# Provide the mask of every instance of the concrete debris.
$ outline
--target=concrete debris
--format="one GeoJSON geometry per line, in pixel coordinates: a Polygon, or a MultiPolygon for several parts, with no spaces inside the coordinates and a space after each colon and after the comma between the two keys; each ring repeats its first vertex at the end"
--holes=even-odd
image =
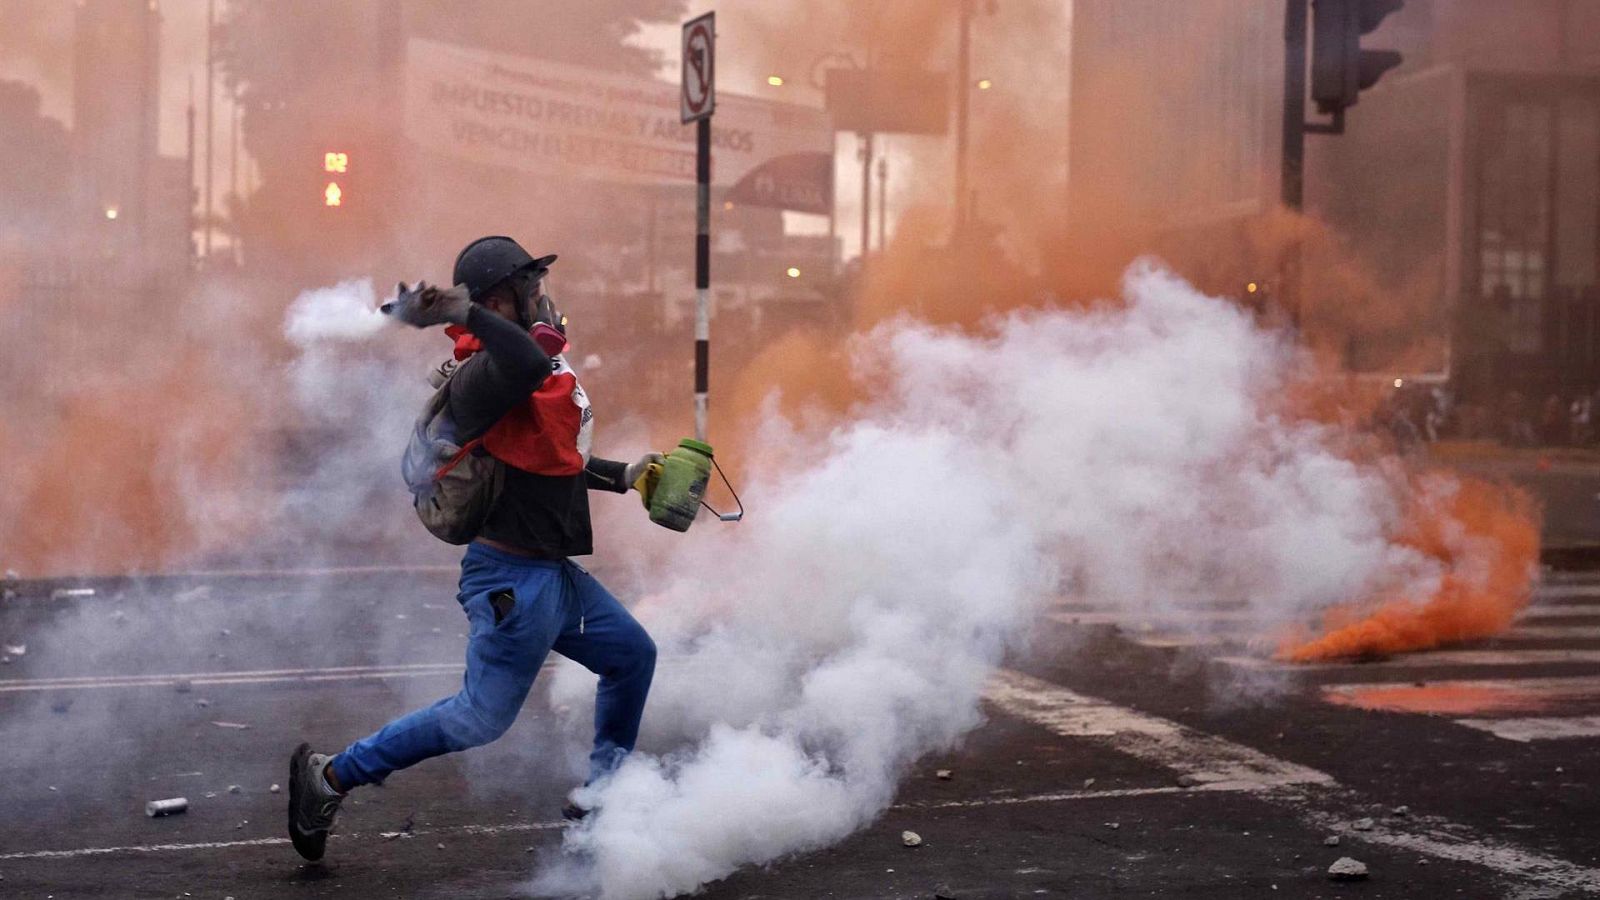
{"type": "Polygon", "coordinates": [[[920,835],[912,831],[907,830],[902,832],[901,838],[903,846],[910,848],[914,848],[922,845],[923,841],[920,835]]]}
{"type": "Polygon", "coordinates": [[[933,900],[957,900],[957,896],[953,889],[941,886],[935,889],[933,896],[933,900]]]}
{"type": "Polygon", "coordinates": [[[935,777],[940,780],[951,780],[953,776],[952,770],[946,769],[936,770],[935,777]]]}
{"type": "Polygon", "coordinates": [[[1348,881],[1363,880],[1368,877],[1368,867],[1363,863],[1349,857],[1341,857],[1330,866],[1327,872],[1329,878],[1336,881],[1348,881]]]}
{"type": "Polygon", "coordinates": [[[445,851],[446,847],[444,843],[441,842],[436,844],[436,849],[445,851]]]}
{"type": "Polygon", "coordinates": [[[56,588],[51,593],[51,600],[94,597],[96,593],[95,589],[91,588],[56,588]]]}
{"type": "Polygon", "coordinates": [[[384,840],[393,840],[398,838],[411,839],[414,835],[414,829],[415,825],[414,814],[408,815],[399,830],[388,832],[381,832],[380,835],[384,840]]]}
{"type": "Polygon", "coordinates": [[[1361,831],[1369,831],[1373,829],[1375,823],[1372,818],[1363,818],[1355,821],[1351,826],[1354,830],[1361,831]]]}
{"type": "Polygon", "coordinates": [[[220,636],[224,637],[228,637],[232,635],[231,629],[225,628],[220,630],[220,636]]]}
{"type": "Polygon", "coordinates": [[[220,728],[236,730],[246,730],[251,728],[252,726],[248,724],[224,721],[212,721],[211,724],[220,728]]]}
{"type": "Polygon", "coordinates": [[[1108,822],[1104,824],[1109,828],[1113,830],[1120,830],[1120,823],[1116,822],[1108,822]]]}
{"type": "Polygon", "coordinates": [[[269,788],[269,792],[273,794],[280,793],[281,789],[280,785],[274,782],[269,788]]]}
{"type": "Polygon", "coordinates": [[[51,792],[58,792],[59,788],[53,785],[49,785],[47,789],[51,792]]]}
{"type": "Polygon", "coordinates": [[[202,698],[200,698],[195,701],[198,708],[207,708],[211,705],[209,700],[202,698]]]}
{"type": "Polygon", "coordinates": [[[203,795],[207,799],[213,799],[217,797],[217,793],[214,791],[208,791],[203,795]]]}
{"type": "Polygon", "coordinates": [[[1323,845],[1330,847],[1335,847],[1340,845],[1341,841],[1340,836],[1335,835],[1324,838],[1323,845]]]}
{"type": "Polygon", "coordinates": [[[168,799],[149,801],[145,806],[145,811],[147,816],[152,818],[161,817],[185,813],[188,808],[188,800],[184,798],[172,798],[168,799]]]}
{"type": "Polygon", "coordinates": [[[179,679],[173,683],[174,691],[178,693],[188,693],[192,691],[193,685],[189,679],[179,679]]]}
{"type": "Polygon", "coordinates": [[[1393,816],[1401,817],[1408,816],[1410,811],[1408,806],[1403,805],[1395,807],[1392,811],[1393,816]]]}
{"type": "Polygon", "coordinates": [[[227,791],[231,794],[238,794],[242,793],[242,787],[236,784],[228,785],[227,791]]]}
{"type": "Polygon", "coordinates": [[[20,657],[25,655],[28,647],[24,644],[16,645],[3,645],[3,652],[14,657],[20,657]]]}
{"type": "Polygon", "coordinates": [[[1083,781],[1083,788],[1088,789],[1094,785],[1097,779],[1091,777],[1087,778],[1083,781]]]}
{"type": "Polygon", "coordinates": [[[241,830],[248,824],[248,820],[243,820],[234,826],[234,830],[241,830]]]}
{"type": "Polygon", "coordinates": [[[1194,775],[1185,773],[1186,774],[1179,775],[1176,781],[1179,786],[1187,788],[1197,786],[1203,783],[1201,779],[1194,775]]]}

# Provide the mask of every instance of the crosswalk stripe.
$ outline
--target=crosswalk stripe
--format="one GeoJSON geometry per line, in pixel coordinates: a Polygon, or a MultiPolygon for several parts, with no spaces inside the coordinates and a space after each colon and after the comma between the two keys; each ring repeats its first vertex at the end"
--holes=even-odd
{"type": "Polygon", "coordinates": [[[1552,626],[1529,625],[1513,628],[1510,632],[1497,637],[1505,639],[1586,640],[1600,639],[1600,626],[1552,626]]]}
{"type": "MultiPolygon", "coordinates": [[[[1208,647],[1244,647],[1270,653],[1282,642],[1271,634],[1249,631],[1200,632],[1187,634],[1156,630],[1148,632],[1127,634],[1128,639],[1147,647],[1162,649],[1208,647]]],[[[1566,640],[1600,640],[1600,626],[1523,626],[1493,637],[1498,642],[1566,640]]]]}
{"type": "Polygon", "coordinates": [[[1235,656],[1219,657],[1216,661],[1235,667],[1253,669],[1276,669],[1298,671],[1321,671],[1339,669],[1392,671],[1396,669],[1489,666],[1520,666],[1600,663],[1600,650],[1568,650],[1519,649],[1515,650],[1439,650],[1420,652],[1371,661],[1334,661],[1318,663],[1288,663],[1264,658],[1235,656]]]}
{"type": "MultiPolygon", "coordinates": [[[[1222,632],[1227,629],[1207,626],[1219,626],[1245,624],[1265,632],[1291,629],[1302,624],[1302,620],[1274,618],[1250,610],[1236,609],[1153,612],[1123,611],[1098,609],[1085,611],[1057,610],[1047,614],[1047,618],[1059,624],[1082,626],[1114,625],[1127,630],[1153,629],[1163,626],[1179,627],[1192,632],[1222,632]]],[[[1600,604],[1568,604],[1564,603],[1529,607],[1519,614],[1518,621],[1581,618],[1600,618],[1600,604]]]]}
{"type": "Polygon", "coordinates": [[[1494,734],[1499,738],[1522,742],[1600,737],[1600,715],[1566,717],[1494,718],[1467,718],[1454,720],[1457,724],[1494,734]]]}
{"type": "Polygon", "coordinates": [[[1600,676],[1576,676],[1572,677],[1432,680],[1420,683],[1347,683],[1322,685],[1320,690],[1323,700],[1334,704],[1373,710],[1435,715],[1457,715],[1524,714],[1548,711],[1558,706],[1575,702],[1589,704],[1600,701],[1600,676]]]}
{"type": "Polygon", "coordinates": [[[1600,597],[1600,584],[1588,583],[1590,584],[1545,584],[1536,589],[1536,596],[1543,598],[1561,598],[1600,597]]]}
{"type": "Polygon", "coordinates": [[[1253,795],[1276,805],[1308,827],[1340,834],[1345,840],[1382,845],[1410,853],[1479,865],[1499,874],[1560,891],[1600,892],[1600,871],[1473,831],[1467,826],[1436,817],[1414,814],[1402,820],[1374,822],[1368,830],[1353,831],[1351,821],[1370,814],[1373,797],[1340,787],[1330,775],[1197,730],[1177,722],[1115,705],[1012,670],[997,672],[985,690],[985,699],[1006,713],[1041,726],[1065,738],[1090,740],[1132,757],[1194,778],[1198,783],[1188,791],[1251,790],[1253,795]]]}
{"type": "Polygon", "coordinates": [[[1600,618],[1600,605],[1586,604],[1553,604],[1551,605],[1537,605],[1527,608],[1520,614],[1519,619],[1549,619],[1591,617],[1600,618]]]}

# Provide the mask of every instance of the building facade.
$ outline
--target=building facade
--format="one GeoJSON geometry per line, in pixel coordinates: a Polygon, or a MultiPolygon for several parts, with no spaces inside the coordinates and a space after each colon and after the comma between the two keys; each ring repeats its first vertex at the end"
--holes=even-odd
{"type": "MultiPolygon", "coordinates": [[[[1304,209],[1327,225],[1381,292],[1375,304],[1414,307],[1408,316],[1369,314],[1367,332],[1351,331],[1347,359],[1355,369],[1417,365],[1401,346],[1427,337],[1444,344],[1444,353],[1426,356],[1469,393],[1593,390],[1600,377],[1600,0],[1409,0],[1362,44],[1403,51],[1405,63],[1359,97],[1340,136],[1307,135],[1304,209]],[[1401,318],[1418,333],[1395,333],[1401,318]]],[[[1268,214],[1277,203],[1280,165],[1284,4],[1278,0],[1173,4],[1143,0],[1076,0],[1074,33],[1073,210],[1092,214],[1118,197],[1096,197],[1112,190],[1156,228],[1181,229],[1198,223],[1233,223],[1268,214]],[[1155,106],[1155,110],[1122,113],[1139,127],[1116,127],[1117,103],[1155,106]]]]}

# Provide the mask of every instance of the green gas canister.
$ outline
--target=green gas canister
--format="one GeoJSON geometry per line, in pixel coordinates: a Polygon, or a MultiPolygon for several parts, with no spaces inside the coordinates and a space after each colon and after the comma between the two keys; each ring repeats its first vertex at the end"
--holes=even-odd
{"type": "Polygon", "coordinates": [[[706,491],[713,465],[713,449],[709,444],[689,438],[683,438],[675,449],[666,455],[659,481],[651,498],[649,518],[656,523],[679,532],[687,531],[696,518],[706,491]]]}

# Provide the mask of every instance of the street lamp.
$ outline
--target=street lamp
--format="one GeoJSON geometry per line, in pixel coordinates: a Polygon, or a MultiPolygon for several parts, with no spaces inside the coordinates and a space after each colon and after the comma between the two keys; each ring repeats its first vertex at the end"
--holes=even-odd
{"type": "Polygon", "coordinates": [[[766,81],[770,86],[779,87],[783,86],[785,82],[784,78],[775,74],[773,75],[768,75],[766,81]]]}
{"type": "Polygon", "coordinates": [[[976,85],[977,89],[981,91],[987,91],[993,87],[992,79],[984,78],[977,80],[976,85]]]}
{"type": "Polygon", "coordinates": [[[108,220],[117,220],[119,213],[119,208],[116,206],[107,206],[104,211],[105,218],[108,220]]]}
{"type": "Polygon", "coordinates": [[[786,271],[786,273],[789,278],[796,279],[800,277],[802,271],[797,267],[789,267],[786,271]]]}

